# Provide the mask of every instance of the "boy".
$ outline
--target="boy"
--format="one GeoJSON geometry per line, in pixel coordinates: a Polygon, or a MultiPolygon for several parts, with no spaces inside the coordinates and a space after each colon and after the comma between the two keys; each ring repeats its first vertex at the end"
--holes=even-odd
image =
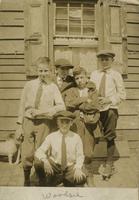
{"type": "MultiPolygon", "coordinates": [[[[84,151],[85,157],[85,162],[90,163],[93,155],[94,138],[90,135],[88,131],[85,131],[85,126],[82,115],[83,115],[82,110],[80,107],[81,105],[90,101],[90,97],[88,95],[89,88],[87,88],[87,81],[88,83],[87,73],[85,69],[81,67],[78,67],[74,69],[73,73],[76,83],[76,87],[70,88],[72,89],[67,90],[65,97],[65,102],[67,109],[75,113],[76,117],[75,123],[75,127],[77,130],[77,132],[81,137],[83,144],[84,151]],[[89,142],[89,143],[87,142],[88,140],[89,142]]],[[[94,87],[96,86],[93,83],[94,87]]]]}
{"type": "Polygon", "coordinates": [[[68,89],[74,86],[75,86],[75,81],[73,76],[69,75],[69,71],[71,68],[72,70],[74,66],[66,59],[60,59],[56,60],[55,64],[57,72],[57,75],[56,80],[57,84],[59,87],[62,94],[68,89]]]}
{"type": "Polygon", "coordinates": [[[54,116],[57,118],[57,122],[59,129],[59,130],[48,135],[43,143],[37,150],[35,154],[35,155],[38,159],[44,163],[44,168],[46,172],[48,186],[55,186],[61,183],[62,181],[65,186],[79,186],[83,185],[86,181],[86,177],[84,173],[82,172],[82,168],[84,160],[82,141],[78,135],[70,130],[73,120],[75,117],[71,112],[67,111],[60,111],[54,116]]]}
{"type": "Polygon", "coordinates": [[[30,175],[31,169],[33,165],[33,160],[36,173],[38,176],[40,185],[44,185],[44,173],[38,161],[34,159],[34,152],[41,144],[44,140],[47,135],[49,134],[50,130],[51,119],[56,112],[65,109],[65,106],[62,97],[58,88],[55,84],[51,82],[50,71],[49,59],[45,57],[39,58],[37,63],[38,69],[38,78],[27,82],[23,90],[21,98],[19,113],[18,122],[17,120],[18,127],[16,133],[16,138],[20,137],[21,133],[23,133],[24,139],[22,146],[22,161],[24,173],[24,186],[30,186],[30,175]]]}
{"type": "Polygon", "coordinates": [[[112,66],[112,62],[114,61],[114,57],[115,55],[112,51],[108,50],[101,50],[97,55],[99,63],[100,63],[100,69],[97,70],[91,73],[91,81],[93,81],[96,85],[96,87],[98,91],[100,108],[100,120],[101,120],[104,131],[104,138],[106,139],[107,145],[107,155],[106,166],[105,166],[103,174],[104,178],[108,178],[112,175],[113,163],[113,157],[115,149],[115,144],[114,140],[116,137],[116,133],[115,131],[117,123],[118,115],[118,106],[121,101],[126,99],[126,95],[124,86],[122,78],[119,72],[115,71],[111,68],[112,66]]]}

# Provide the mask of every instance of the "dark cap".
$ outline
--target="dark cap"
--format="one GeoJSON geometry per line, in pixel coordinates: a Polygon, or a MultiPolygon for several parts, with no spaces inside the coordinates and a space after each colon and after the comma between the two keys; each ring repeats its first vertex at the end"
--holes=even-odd
{"type": "Polygon", "coordinates": [[[97,57],[106,56],[112,57],[112,59],[115,55],[115,53],[111,50],[101,50],[97,53],[97,57]]]}
{"type": "Polygon", "coordinates": [[[73,75],[75,76],[80,74],[83,73],[87,75],[87,70],[86,72],[85,68],[78,66],[79,67],[75,67],[73,70],[73,75]]]}
{"type": "Polygon", "coordinates": [[[74,67],[69,61],[69,60],[61,58],[61,59],[56,60],[55,65],[57,68],[65,68],[70,69],[74,67]]]}
{"type": "Polygon", "coordinates": [[[79,107],[80,110],[84,113],[92,114],[98,111],[98,108],[94,105],[90,103],[84,102],[86,103],[82,103],[79,107]]]}
{"type": "Polygon", "coordinates": [[[61,111],[60,111],[55,114],[54,117],[60,119],[67,119],[71,120],[75,119],[75,116],[72,112],[65,110],[61,111]]]}
{"type": "Polygon", "coordinates": [[[94,82],[90,81],[89,81],[86,86],[89,90],[90,89],[96,90],[96,86],[94,82]]]}

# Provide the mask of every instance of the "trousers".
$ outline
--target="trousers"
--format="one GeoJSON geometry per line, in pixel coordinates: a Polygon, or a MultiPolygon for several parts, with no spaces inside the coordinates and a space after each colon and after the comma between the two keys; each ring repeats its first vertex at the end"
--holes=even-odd
{"type": "Polygon", "coordinates": [[[118,113],[117,109],[111,109],[104,111],[100,112],[100,120],[102,124],[103,127],[104,137],[106,140],[110,141],[116,138],[116,129],[118,117],[118,113]]]}
{"type": "Polygon", "coordinates": [[[35,163],[34,157],[34,153],[36,149],[40,146],[45,139],[45,138],[50,132],[50,120],[46,119],[32,119],[24,118],[23,127],[24,136],[24,140],[22,144],[21,158],[22,160],[23,167],[24,169],[29,168],[31,168],[33,164],[34,161],[35,163]]]}
{"type": "Polygon", "coordinates": [[[86,176],[83,172],[83,175],[80,181],[78,183],[75,179],[74,181],[74,174],[75,170],[74,168],[74,164],[70,166],[67,167],[64,171],[61,169],[61,165],[54,162],[53,160],[49,159],[49,161],[51,165],[54,172],[53,175],[47,175],[46,173],[47,182],[48,186],[55,186],[63,182],[65,186],[72,187],[76,186],[80,186],[84,184],[85,184],[86,180],[86,176]]]}

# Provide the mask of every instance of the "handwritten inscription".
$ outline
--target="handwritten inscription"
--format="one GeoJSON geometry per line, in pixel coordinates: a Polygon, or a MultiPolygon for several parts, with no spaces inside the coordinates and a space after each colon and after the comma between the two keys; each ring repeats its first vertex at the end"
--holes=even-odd
{"type": "Polygon", "coordinates": [[[81,195],[77,192],[74,193],[74,192],[65,191],[62,193],[63,192],[59,193],[50,193],[52,192],[47,193],[43,193],[42,196],[42,200],[46,200],[52,198],[66,197],[69,198],[78,198],[76,197],[80,198],[85,197],[81,195]]]}

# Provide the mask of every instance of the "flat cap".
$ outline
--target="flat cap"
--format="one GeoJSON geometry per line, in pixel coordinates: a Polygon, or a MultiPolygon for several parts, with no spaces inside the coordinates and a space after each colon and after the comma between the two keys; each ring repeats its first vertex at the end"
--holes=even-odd
{"type": "Polygon", "coordinates": [[[94,105],[90,103],[84,102],[86,103],[82,103],[79,107],[79,108],[83,113],[92,114],[98,111],[98,108],[94,105]]]}
{"type": "Polygon", "coordinates": [[[97,57],[105,56],[114,57],[115,55],[115,54],[112,50],[108,50],[104,49],[106,50],[101,50],[97,53],[97,57]]]}
{"type": "Polygon", "coordinates": [[[60,111],[55,114],[54,117],[60,119],[67,119],[71,120],[75,119],[75,116],[72,112],[65,110],[61,111],[60,111]]]}
{"type": "Polygon", "coordinates": [[[74,67],[73,72],[74,77],[75,76],[81,74],[82,73],[87,74],[87,70],[86,72],[85,68],[78,66],[79,67],[74,67]]]}
{"type": "Polygon", "coordinates": [[[89,90],[90,89],[96,90],[96,86],[94,82],[90,81],[86,84],[86,86],[89,90]]]}
{"type": "Polygon", "coordinates": [[[69,69],[74,67],[69,61],[69,60],[61,58],[61,59],[56,60],[55,65],[57,68],[68,68],[69,69]]]}

